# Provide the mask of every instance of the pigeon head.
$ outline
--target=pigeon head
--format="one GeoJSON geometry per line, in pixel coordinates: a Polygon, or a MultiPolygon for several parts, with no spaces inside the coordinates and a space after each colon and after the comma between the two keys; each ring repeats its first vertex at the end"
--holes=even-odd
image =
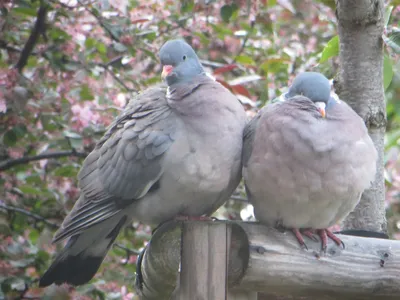
{"type": "Polygon", "coordinates": [[[192,80],[196,76],[204,73],[203,68],[195,52],[192,47],[182,40],[170,40],[165,43],[160,49],[159,54],[160,60],[163,67],[162,77],[164,78],[169,86],[178,83],[186,82],[192,80]]]}
{"type": "Polygon", "coordinates": [[[284,96],[288,99],[300,95],[304,96],[314,102],[323,117],[325,117],[325,109],[331,96],[331,86],[329,80],[325,76],[320,73],[314,72],[303,72],[296,77],[290,87],[288,93],[284,96]]]}

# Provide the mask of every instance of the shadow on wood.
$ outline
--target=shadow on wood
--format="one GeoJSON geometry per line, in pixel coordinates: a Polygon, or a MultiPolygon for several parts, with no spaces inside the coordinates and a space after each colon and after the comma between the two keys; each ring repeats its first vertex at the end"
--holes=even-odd
{"type": "MultiPolygon", "coordinates": [[[[228,275],[228,287],[231,292],[235,290],[266,293],[273,299],[301,299],[304,295],[308,299],[398,299],[400,292],[400,241],[340,235],[347,248],[343,249],[330,241],[326,254],[320,253],[320,243],[307,239],[308,250],[301,249],[291,232],[283,232],[252,222],[230,222],[214,221],[212,222],[190,222],[195,226],[200,223],[212,226],[223,223],[229,228],[228,233],[229,246],[228,275]]],[[[141,292],[143,299],[177,299],[179,282],[179,267],[181,250],[182,222],[169,222],[164,224],[156,231],[139,263],[140,276],[137,285],[141,292]]]]}

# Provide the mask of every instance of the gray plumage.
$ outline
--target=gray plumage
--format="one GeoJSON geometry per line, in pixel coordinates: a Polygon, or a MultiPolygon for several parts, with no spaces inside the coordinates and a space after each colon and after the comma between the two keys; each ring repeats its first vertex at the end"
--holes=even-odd
{"type": "Polygon", "coordinates": [[[258,220],[271,226],[280,225],[289,228],[302,228],[325,229],[339,222],[351,212],[358,202],[363,191],[370,186],[376,172],[377,153],[363,120],[344,102],[330,97],[330,82],[320,73],[308,72],[298,76],[285,96],[286,101],[274,103],[263,108],[258,114],[245,128],[243,152],[243,174],[249,199],[254,206],[255,215],[258,220]],[[322,117],[317,102],[325,104],[326,118],[322,117]]]}
{"type": "Polygon", "coordinates": [[[77,285],[84,284],[93,277],[121,228],[133,219],[150,224],[157,224],[179,215],[190,216],[198,216],[210,214],[226,201],[239,183],[241,176],[241,162],[242,140],[246,117],[244,110],[236,97],[220,84],[206,76],[193,49],[182,40],[174,40],[166,43],[160,50],[161,65],[173,68],[166,76],[167,86],[159,86],[148,89],[131,101],[125,110],[111,125],[106,133],[86,159],[78,176],[81,193],[77,202],[54,237],[54,243],[69,238],[67,245],[55,260],[40,282],[40,286],[46,286],[54,282],[58,284],[65,282],[77,285]]]}

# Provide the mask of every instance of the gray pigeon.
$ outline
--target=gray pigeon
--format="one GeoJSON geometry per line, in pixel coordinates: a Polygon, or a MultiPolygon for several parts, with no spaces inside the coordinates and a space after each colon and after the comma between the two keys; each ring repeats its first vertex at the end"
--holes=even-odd
{"type": "Polygon", "coordinates": [[[375,176],[377,159],[377,153],[363,120],[344,102],[332,97],[330,83],[321,73],[306,72],[297,76],[286,94],[278,101],[261,109],[245,128],[243,151],[243,174],[249,199],[253,205],[256,218],[263,223],[272,226],[281,226],[292,229],[301,245],[306,247],[302,234],[315,239],[314,232],[321,237],[322,251],[326,250],[327,236],[339,245],[343,242],[327,229],[345,218],[356,206],[364,190],[369,187],[375,176]]]}
{"type": "Polygon", "coordinates": [[[237,186],[241,178],[241,160],[243,131],[246,121],[245,111],[236,97],[220,84],[206,75],[194,50],[182,40],[171,40],[164,44],[159,53],[167,86],[159,86],[148,89],[132,100],[125,110],[111,125],[103,137],[86,159],[78,176],[81,193],[78,200],[55,235],[53,242],[59,242],[68,238],[67,244],[40,280],[39,286],[67,283],[79,286],[89,281],[95,274],[122,227],[134,220],[150,224],[157,224],[179,216],[194,217],[210,214],[226,201],[237,186]]]}

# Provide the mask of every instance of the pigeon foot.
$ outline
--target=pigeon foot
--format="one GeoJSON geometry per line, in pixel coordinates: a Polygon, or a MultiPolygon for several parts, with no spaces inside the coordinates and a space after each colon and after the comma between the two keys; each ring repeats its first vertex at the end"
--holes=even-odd
{"type": "Polygon", "coordinates": [[[304,240],[303,236],[305,236],[316,242],[318,241],[317,237],[314,235],[316,234],[320,237],[321,241],[321,251],[325,252],[326,254],[327,244],[327,239],[329,238],[335,242],[338,246],[343,246],[344,249],[345,247],[344,243],[329,230],[327,229],[310,229],[312,228],[300,229],[293,228],[291,229],[299,243],[302,247],[308,250],[308,248],[305,243],[304,240]]]}
{"type": "Polygon", "coordinates": [[[328,237],[335,242],[338,246],[343,246],[341,247],[345,248],[345,246],[341,239],[335,236],[330,230],[326,229],[317,229],[316,232],[319,236],[321,239],[321,249],[325,254],[327,247],[327,239],[328,237]]]}

